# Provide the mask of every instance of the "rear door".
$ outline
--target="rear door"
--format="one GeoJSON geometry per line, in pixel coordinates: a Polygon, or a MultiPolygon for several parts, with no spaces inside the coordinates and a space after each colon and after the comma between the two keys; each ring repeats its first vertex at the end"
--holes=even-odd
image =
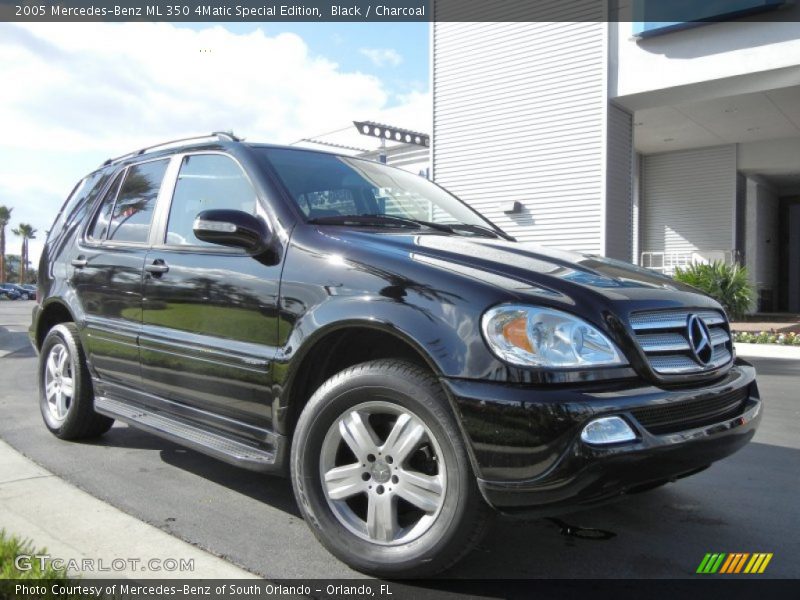
{"type": "Polygon", "coordinates": [[[150,241],[150,230],[157,201],[166,170],[170,162],[168,158],[146,161],[125,167],[116,175],[95,213],[67,268],[72,270],[72,283],[84,313],[84,340],[91,364],[97,374],[105,382],[137,387],[141,383],[137,339],[141,327],[142,309],[142,277],[144,262],[150,241]]]}
{"type": "Polygon", "coordinates": [[[143,384],[146,390],[166,399],[257,426],[269,426],[271,419],[271,371],[277,337],[278,302],[280,262],[252,256],[243,251],[205,243],[193,236],[192,225],[198,213],[210,209],[237,209],[269,219],[246,172],[232,156],[218,152],[198,152],[176,157],[177,169],[171,201],[163,212],[159,208],[161,239],[148,253],[145,267],[143,324],[140,343],[143,384]]]}

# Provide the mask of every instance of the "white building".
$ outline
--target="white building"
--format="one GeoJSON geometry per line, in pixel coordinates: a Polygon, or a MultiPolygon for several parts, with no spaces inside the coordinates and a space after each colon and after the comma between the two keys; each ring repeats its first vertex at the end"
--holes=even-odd
{"type": "Polygon", "coordinates": [[[466,23],[437,21],[432,27],[433,127],[432,168],[436,180],[523,241],[597,253],[671,271],[673,265],[701,259],[743,260],[759,292],[759,310],[800,312],[800,22],[800,6],[763,14],[763,21],[717,22],[691,28],[645,32],[647,37],[634,37],[652,24],[606,22],[604,2],[585,1],[587,11],[595,11],[583,22],[466,23]],[[507,212],[514,201],[521,203],[521,212],[507,212]]]}

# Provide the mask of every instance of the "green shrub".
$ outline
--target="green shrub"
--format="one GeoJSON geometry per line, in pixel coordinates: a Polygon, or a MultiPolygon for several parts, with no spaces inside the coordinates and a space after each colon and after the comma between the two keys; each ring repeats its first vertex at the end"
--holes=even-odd
{"type": "Polygon", "coordinates": [[[695,263],[685,268],[676,268],[675,279],[694,287],[717,300],[725,309],[732,321],[745,315],[752,305],[754,294],[753,288],[748,281],[746,268],[736,264],[730,265],[718,261],[709,264],[695,263]]]}
{"type": "Polygon", "coordinates": [[[793,346],[800,346],[800,333],[794,332],[778,333],[761,331],[763,332],[733,332],[734,341],[738,343],[763,343],[793,346]]]}
{"type": "MultiPolygon", "coordinates": [[[[35,556],[48,554],[46,549],[35,547],[30,541],[9,534],[0,528],[0,598],[34,598],[38,600],[96,600],[96,596],[53,593],[53,585],[59,585],[69,587],[75,581],[68,578],[64,570],[47,565],[43,569],[40,562],[35,559],[31,561],[31,570],[20,570],[15,567],[16,558],[21,555],[35,556]],[[47,591],[43,594],[17,594],[16,585],[21,583],[32,585],[44,586],[47,591]]],[[[107,596],[100,596],[104,600],[107,596]]]]}

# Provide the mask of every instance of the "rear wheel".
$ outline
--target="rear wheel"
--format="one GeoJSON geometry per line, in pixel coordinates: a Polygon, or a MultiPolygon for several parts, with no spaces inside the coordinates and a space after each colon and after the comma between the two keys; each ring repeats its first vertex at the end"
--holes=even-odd
{"type": "Polygon", "coordinates": [[[452,565],[476,544],[484,531],[489,511],[478,491],[462,439],[439,382],[426,371],[410,363],[382,360],[355,366],[334,376],[315,393],[300,417],[292,448],[292,479],[299,505],[312,531],[332,553],[355,569],[380,576],[417,576],[434,574],[452,565]]]}
{"type": "Polygon", "coordinates": [[[55,326],[49,331],[42,345],[39,361],[39,379],[40,407],[45,424],[50,431],[59,438],[71,440],[95,437],[104,433],[113,425],[113,419],[95,413],[93,406],[93,394],[91,381],[77,329],[73,323],[63,323],[55,326]]]}

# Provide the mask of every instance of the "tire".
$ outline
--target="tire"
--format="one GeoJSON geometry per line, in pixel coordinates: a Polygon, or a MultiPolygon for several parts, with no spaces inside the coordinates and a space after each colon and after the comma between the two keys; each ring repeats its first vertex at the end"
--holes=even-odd
{"type": "Polygon", "coordinates": [[[47,334],[41,348],[38,373],[39,383],[40,409],[46,426],[56,437],[66,440],[75,440],[96,437],[108,431],[113,424],[114,420],[96,413],[94,409],[92,384],[76,326],[71,323],[63,323],[54,326],[47,334]]]}
{"type": "Polygon", "coordinates": [[[332,377],[315,392],[299,418],[291,449],[291,474],[295,495],[303,515],[312,532],[331,553],[356,570],[380,577],[427,577],[451,567],[477,544],[488,526],[490,510],[481,497],[460,432],[442,387],[432,374],[413,364],[392,360],[378,360],[351,367],[332,377]]]}

